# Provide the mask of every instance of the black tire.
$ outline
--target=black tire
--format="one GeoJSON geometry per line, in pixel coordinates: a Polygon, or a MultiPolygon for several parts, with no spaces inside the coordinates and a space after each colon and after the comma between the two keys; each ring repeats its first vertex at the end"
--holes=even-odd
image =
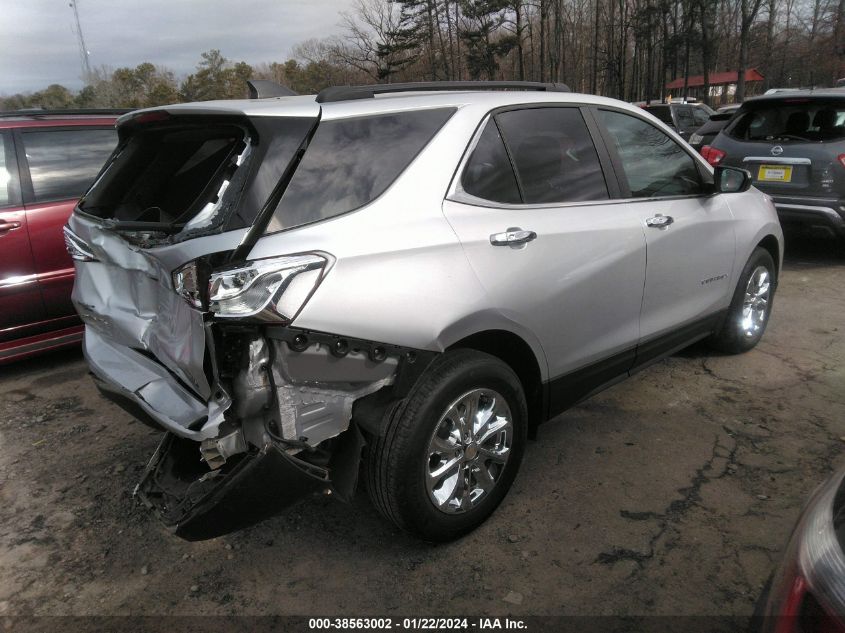
{"type": "Polygon", "coordinates": [[[721,352],[731,354],[736,354],[748,351],[757,345],[764,333],[770,316],[776,287],[777,273],[771,254],[765,249],[758,247],[753,251],[740,276],[727,315],[720,331],[710,337],[707,342],[712,348],[721,352]],[[742,328],[743,310],[746,291],[752,274],[761,266],[767,270],[770,284],[767,303],[763,320],[758,330],[751,335],[742,328]]]}
{"type": "Polygon", "coordinates": [[[495,357],[473,350],[453,350],[438,357],[421,377],[405,401],[393,410],[384,435],[369,441],[365,463],[367,486],[372,502],[383,516],[401,528],[429,541],[449,541],[469,532],[486,520],[504,498],[516,475],[523,455],[527,434],[527,404],[520,381],[511,368],[495,357]],[[441,419],[448,407],[463,395],[477,388],[494,390],[504,398],[511,412],[513,428],[509,457],[499,473],[491,490],[480,496],[476,504],[457,514],[447,513],[438,508],[430,497],[426,484],[427,470],[431,457],[429,444],[441,419]]]}

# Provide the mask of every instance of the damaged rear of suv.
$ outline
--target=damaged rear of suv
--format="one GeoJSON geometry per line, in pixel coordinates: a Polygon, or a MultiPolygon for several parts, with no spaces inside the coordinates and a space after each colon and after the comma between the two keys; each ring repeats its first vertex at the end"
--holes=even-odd
{"type": "Polygon", "coordinates": [[[744,172],[726,169],[711,173],[704,162],[661,126],[631,106],[542,84],[492,85],[536,91],[472,92],[480,87],[441,85],[329,89],[316,96],[178,105],[136,112],[118,120],[119,146],[68,222],[65,239],[78,271],[72,299],[85,324],[84,352],[102,393],[143,421],[166,432],[135,492],[178,534],[191,540],[213,537],[254,523],[313,490],[351,499],[362,466],[373,505],[398,525],[432,541],[455,538],[482,523],[503,499],[517,472],[527,436],[537,424],[666,353],[708,335],[727,352],[753,348],[765,329],[782,251],[780,231],[770,202],[749,188],[744,172]],[[644,133],[644,148],[661,147],[654,173],[641,155],[629,175],[614,169],[644,133]],[[649,209],[671,209],[678,221],[660,213],[647,220],[635,202],[615,203],[640,194],[649,191],[649,209]],[[688,261],[680,271],[668,243],[688,261]],[[608,142],[617,133],[627,138],[625,148],[608,142]],[[649,236],[661,236],[646,260],[649,236]],[[656,295],[645,281],[652,266],[656,295]]]}
{"type": "MultiPolygon", "coordinates": [[[[354,405],[360,425],[380,426],[386,408],[405,395],[435,353],[347,335],[341,327],[333,333],[290,327],[300,311],[338,262],[329,241],[355,239],[348,233],[291,240],[280,250],[260,244],[260,238],[350,212],[378,197],[449,119],[452,107],[321,120],[321,109],[312,97],[287,99],[270,113],[265,102],[246,102],[248,112],[232,110],[229,103],[161,109],[130,115],[118,121],[120,144],[91,190],[84,196],[65,230],[66,243],[78,267],[73,301],[86,326],[84,350],[95,380],[102,393],[146,423],[167,432],[136,492],[186,539],[208,538],[247,525],[274,513],[309,490],[326,490],[348,500],[355,487],[364,439],[359,424],[350,429],[354,405]]],[[[344,296],[320,318],[343,323],[344,296]]],[[[376,289],[380,280],[375,275],[366,282],[376,289]]],[[[365,301],[366,286],[353,293],[365,301]]]]}

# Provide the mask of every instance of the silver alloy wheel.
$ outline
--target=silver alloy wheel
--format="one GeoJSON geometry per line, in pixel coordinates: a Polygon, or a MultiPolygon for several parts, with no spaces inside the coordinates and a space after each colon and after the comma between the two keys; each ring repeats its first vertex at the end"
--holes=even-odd
{"type": "Polygon", "coordinates": [[[739,326],[743,336],[747,338],[753,338],[760,333],[765,324],[770,302],[770,274],[767,268],[763,266],[757,266],[750,276],[745,293],[739,326]]]}
{"type": "Polygon", "coordinates": [[[493,390],[478,388],[464,394],[450,404],[440,418],[430,439],[425,470],[426,487],[430,499],[436,508],[450,515],[465,512],[478,504],[496,485],[509,458],[513,437],[513,425],[511,411],[504,397],[493,390]]]}

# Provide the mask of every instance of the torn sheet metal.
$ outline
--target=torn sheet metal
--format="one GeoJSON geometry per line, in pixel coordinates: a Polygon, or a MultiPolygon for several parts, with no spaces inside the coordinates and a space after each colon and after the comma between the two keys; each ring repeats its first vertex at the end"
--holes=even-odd
{"type": "Polygon", "coordinates": [[[98,386],[103,390],[110,392],[112,399],[123,398],[131,400],[161,427],[197,441],[217,435],[219,426],[224,418],[221,404],[213,399],[208,403],[202,401],[178,383],[161,364],[134,350],[113,343],[96,329],[88,328],[83,341],[83,350],[91,370],[100,382],[98,386]]]}
{"type": "Polygon", "coordinates": [[[352,415],[352,407],[356,400],[391,384],[394,380],[398,362],[397,358],[387,358],[380,362],[373,362],[362,353],[350,353],[342,358],[333,357],[327,347],[318,344],[301,352],[291,350],[286,342],[273,340],[274,360],[272,371],[282,439],[304,441],[311,446],[315,446],[327,439],[337,436],[348,428],[352,415]],[[320,376],[326,376],[321,380],[316,379],[320,376]]]}
{"type": "Polygon", "coordinates": [[[89,237],[84,240],[96,260],[76,266],[76,278],[72,298],[75,306],[85,324],[120,345],[149,352],[203,399],[211,398],[211,387],[204,373],[205,335],[202,313],[189,305],[173,291],[170,273],[152,256],[115,235],[87,222],[89,237]]]}

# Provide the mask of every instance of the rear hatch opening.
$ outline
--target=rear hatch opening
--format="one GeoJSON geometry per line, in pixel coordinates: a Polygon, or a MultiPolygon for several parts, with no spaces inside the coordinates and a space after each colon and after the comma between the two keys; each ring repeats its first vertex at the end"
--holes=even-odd
{"type": "Polygon", "coordinates": [[[118,122],[120,143],[96,181],[79,202],[77,212],[91,219],[99,220],[104,227],[118,232],[130,242],[145,247],[174,243],[201,236],[250,226],[255,220],[261,205],[269,196],[317,119],[309,117],[249,117],[242,115],[172,115],[164,111],[151,111],[118,122]]]}

